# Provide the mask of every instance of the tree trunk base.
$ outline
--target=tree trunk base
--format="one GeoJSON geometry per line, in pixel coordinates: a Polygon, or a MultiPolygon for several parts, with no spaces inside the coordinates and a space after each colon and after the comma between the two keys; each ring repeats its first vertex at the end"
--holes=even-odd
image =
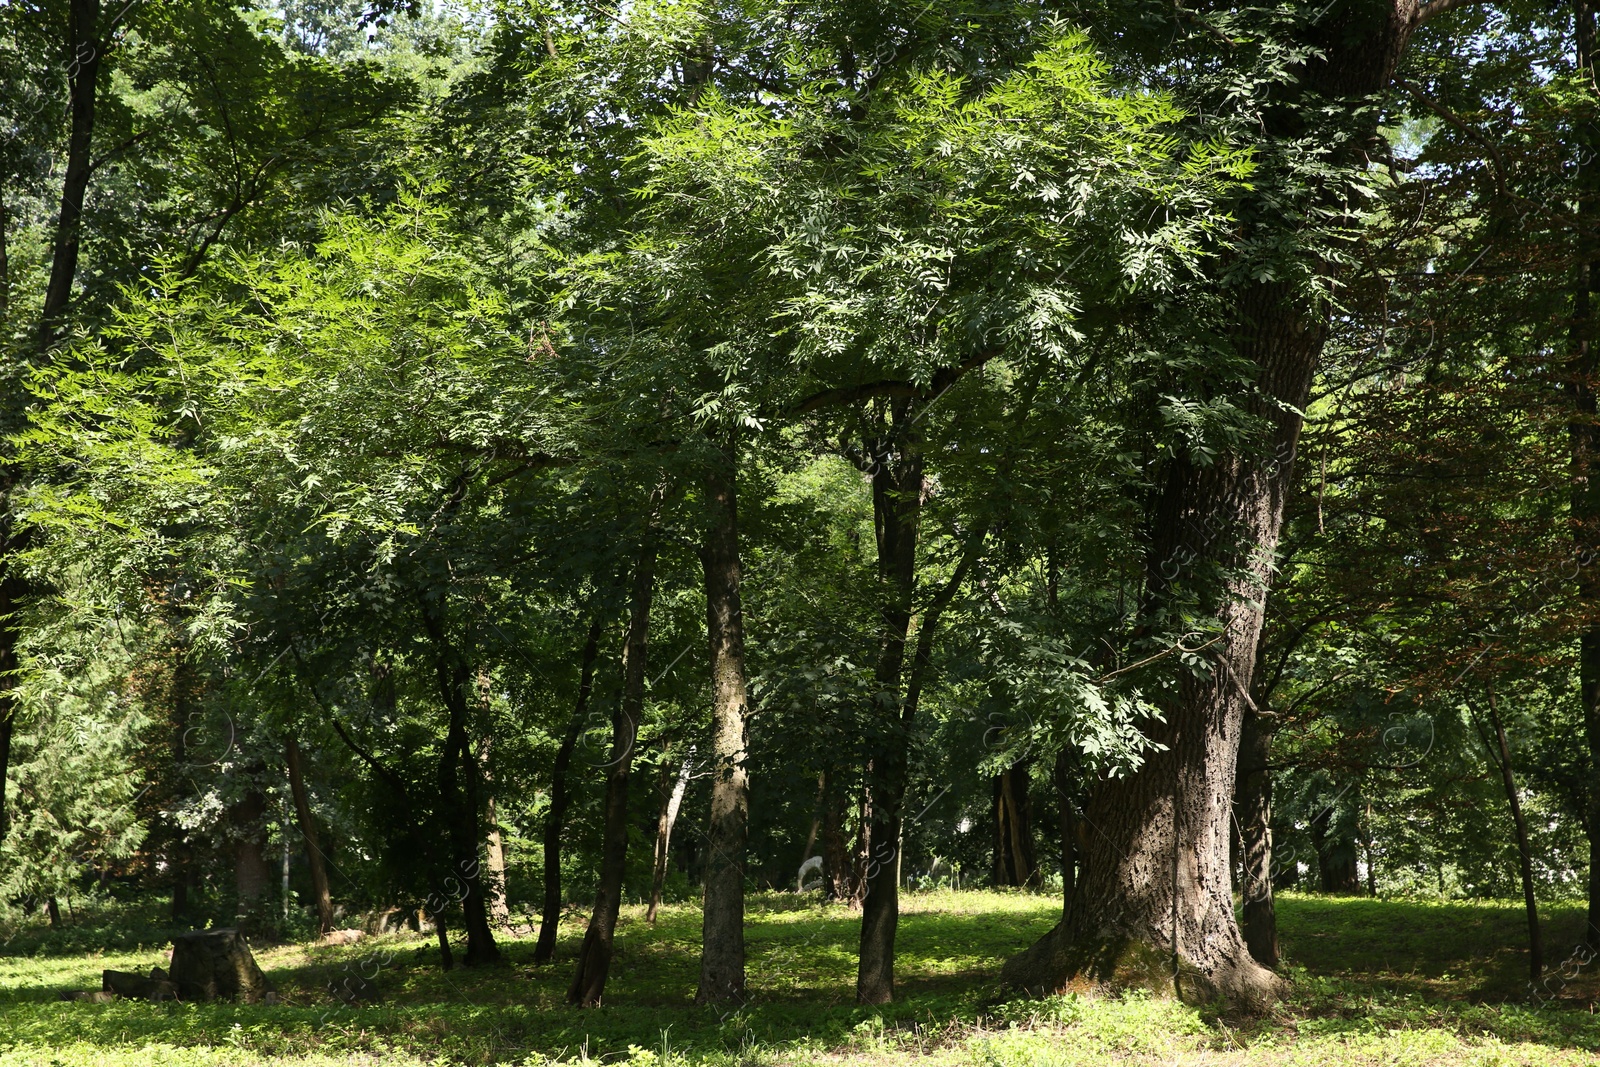
{"type": "Polygon", "coordinates": [[[1114,936],[1086,941],[1074,940],[1063,924],[1059,924],[1027,949],[1007,961],[1001,972],[1002,984],[1035,997],[1071,992],[1123,992],[1137,989],[1177,998],[1190,1005],[1209,1004],[1221,1001],[1233,1009],[1253,1013],[1265,1012],[1286,992],[1286,980],[1242,953],[1203,961],[1180,957],[1176,973],[1170,949],[1126,936],[1114,936]]]}
{"type": "Polygon", "coordinates": [[[267,980],[257,965],[244,935],[234,927],[181,934],[175,936],[170,978],[180,998],[186,1001],[225,999],[241,999],[252,1004],[260,1002],[269,990],[267,980]]]}

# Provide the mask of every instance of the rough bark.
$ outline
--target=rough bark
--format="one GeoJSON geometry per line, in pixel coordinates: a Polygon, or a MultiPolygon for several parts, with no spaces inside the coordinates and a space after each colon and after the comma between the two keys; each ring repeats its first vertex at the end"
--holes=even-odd
{"type": "Polygon", "coordinates": [[[1235,817],[1239,834],[1241,868],[1242,932],[1250,955],[1265,967],[1275,968],[1280,960],[1272,883],[1273,843],[1271,824],[1272,783],[1269,767],[1271,733],[1270,724],[1254,711],[1247,711],[1243,722],[1235,796],[1235,817]]]}
{"type": "Polygon", "coordinates": [[[51,267],[40,318],[40,343],[48,345],[57,332],[70,300],[78,264],[83,206],[92,170],[91,146],[95,120],[96,98],[104,47],[97,31],[101,13],[101,0],[69,0],[68,43],[71,53],[68,60],[70,125],[61,195],[53,237],[51,267]]]}
{"type": "Polygon", "coordinates": [[[601,1004],[613,954],[613,943],[625,873],[628,832],[628,786],[645,694],[650,618],[654,592],[657,549],[656,517],[663,495],[659,489],[653,496],[631,585],[629,625],[623,652],[623,690],[612,719],[612,740],[607,771],[600,873],[593,912],[580,951],[576,972],[567,994],[568,1003],[592,1008],[601,1004]]]}
{"type": "Polygon", "coordinates": [[[325,936],[334,929],[334,914],[325,862],[304,779],[300,750],[296,739],[291,737],[286,740],[286,759],[293,801],[296,812],[298,826],[306,850],[319,924],[319,936],[325,936]]]}
{"type": "Polygon", "coordinates": [[[697,747],[691,745],[670,791],[665,798],[658,820],[653,862],[652,889],[646,921],[653,924],[656,920],[661,902],[669,864],[671,837],[693,769],[697,747]]]}
{"type": "Polygon", "coordinates": [[[550,803],[544,827],[544,897],[539,934],[533,958],[536,963],[549,962],[553,957],[558,935],[562,901],[561,878],[562,838],[565,826],[565,815],[570,802],[568,776],[572,755],[583,728],[593,685],[594,671],[602,629],[601,621],[597,617],[590,625],[581,656],[580,676],[575,707],[554,762],[550,803]]]}
{"type": "Polygon", "coordinates": [[[992,779],[992,816],[994,835],[992,881],[995,886],[1021,887],[1031,884],[1037,875],[1037,860],[1033,842],[1032,809],[1030,794],[1030,777],[1031,761],[1022,761],[1007,768],[992,779]]]}
{"type": "MultiPolygon", "coordinates": [[[[1192,597],[1198,615],[1217,619],[1208,674],[1182,678],[1165,705],[1166,721],[1146,730],[1164,749],[1151,755],[1137,773],[1103,782],[1095,791],[1087,816],[1097,831],[1089,841],[1088,868],[1066,921],[1008,964],[1002,975],[1009,984],[1029,990],[1057,990],[1079,983],[1164,989],[1186,999],[1221,999],[1244,1009],[1263,1008],[1279,995],[1282,981],[1250,956],[1233,913],[1230,863],[1231,806],[1244,710],[1287,497],[1303,408],[1328,330],[1328,308],[1286,280],[1227,280],[1233,350],[1255,368],[1254,389],[1241,400],[1266,429],[1261,448],[1220,455],[1205,465],[1175,457],[1153,504],[1145,559],[1147,618],[1178,598],[1192,597]]],[[[1341,5],[1303,29],[1313,53],[1265,117],[1268,137],[1321,136],[1353,176],[1365,165],[1360,146],[1372,133],[1371,118],[1349,119],[1354,103],[1387,87],[1412,30],[1425,12],[1414,0],[1341,5]]],[[[1267,173],[1258,184],[1264,199],[1246,198],[1239,207],[1240,227],[1265,237],[1283,225],[1284,211],[1267,173]]],[[[1309,186],[1310,206],[1337,209],[1351,194],[1337,181],[1309,186]]],[[[1308,251],[1306,266],[1328,270],[1308,251]]]]}
{"type": "MultiPolygon", "coordinates": [[[[1591,616],[1579,635],[1580,698],[1589,758],[1587,789],[1587,829],[1590,841],[1586,946],[1600,951],[1600,478],[1592,474],[1600,455],[1600,428],[1596,400],[1600,385],[1600,337],[1595,336],[1594,293],[1600,282],[1600,217],[1600,163],[1590,162],[1594,150],[1600,147],[1600,130],[1585,129],[1589,156],[1578,172],[1578,268],[1574,291],[1569,396],[1574,410],[1570,429],[1570,515],[1579,562],[1576,592],[1591,616]]],[[[1577,62],[1584,84],[1594,84],[1597,33],[1595,5],[1585,0],[1576,0],[1577,62]]]]}
{"type": "Polygon", "coordinates": [[[737,451],[731,439],[725,452],[719,452],[707,466],[705,482],[706,529],[701,553],[705,585],[712,688],[711,814],[708,824],[700,981],[696,997],[698,1003],[742,1002],[745,996],[744,881],[749,795],[746,761],[749,705],[745,659],[737,498],[737,451]]]}

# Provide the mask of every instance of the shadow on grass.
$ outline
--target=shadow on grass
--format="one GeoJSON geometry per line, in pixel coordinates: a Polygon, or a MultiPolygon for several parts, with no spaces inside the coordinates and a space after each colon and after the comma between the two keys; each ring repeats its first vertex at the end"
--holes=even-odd
{"type": "MultiPolygon", "coordinates": [[[[909,896],[900,927],[898,1001],[883,1009],[860,1009],[852,1003],[859,914],[782,895],[753,896],[748,913],[748,975],[753,998],[743,1006],[716,1008],[692,1004],[698,974],[699,912],[690,906],[668,907],[655,927],[643,923],[640,908],[625,909],[605,1006],[582,1012],[563,1002],[582,931],[578,923],[566,927],[554,965],[534,966],[530,939],[506,940],[505,967],[441,972],[434,943],[409,935],[379,938],[352,947],[283,946],[260,949],[259,960],[284,999],[280,1005],[59,1003],[53,993],[124,957],[47,952],[27,960],[0,959],[0,1043],[49,1048],[76,1041],[108,1049],[136,1049],[152,1043],[201,1046],[230,1044],[259,1056],[402,1054],[464,1062],[511,1062],[533,1057],[619,1060],[640,1049],[701,1061],[743,1061],[754,1047],[783,1062],[801,1061],[887,1035],[966,1034],[998,992],[994,979],[1001,961],[1050,927],[1060,905],[1051,897],[975,892],[909,896]],[[331,997],[326,987],[350,972],[375,977],[384,1001],[352,1008],[331,997]]],[[[1567,979],[1543,1007],[1527,999],[1521,911],[1505,904],[1453,904],[1287,896],[1279,906],[1283,943],[1297,983],[1282,1010],[1260,1021],[1227,1020],[1229,1040],[1278,1044],[1307,1037],[1335,1040],[1426,1028],[1569,1049],[1600,1049],[1600,1018],[1585,1010],[1600,989],[1593,974],[1567,979]]],[[[1546,935],[1558,962],[1583,926],[1579,908],[1552,908],[1546,935]]],[[[128,959],[137,967],[159,962],[164,952],[132,946],[128,959]]]]}
{"type": "MultiPolygon", "coordinates": [[[[396,935],[341,947],[289,946],[261,949],[258,959],[283,1000],[276,1005],[63,1003],[53,1000],[60,988],[83,988],[83,958],[67,983],[50,985],[47,960],[36,960],[33,986],[0,1000],[0,1027],[15,1044],[50,1046],[69,1040],[120,1048],[158,1042],[180,1045],[231,1043],[268,1057],[401,1050],[453,1060],[488,1062],[537,1056],[619,1056],[631,1047],[660,1050],[664,1039],[676,1055],[714,1059],[759,1045],[770,1051],[834,1048],[884,1028],[920,1031],[976,1017],[1000,963],[1022,937],[1035,936],[1053,923],[1056,903],[1049,898],[985,893],[982,901],[955,898],[950,912],[911,899],[900,926],[898,1003],[883,1009],[859,1009],[853,1002],[858,913],[778,895],[751,899],[747,951],[751,1000],[744,1005],[711,1007],[692,1003],[698,976],[699,912],[689,907],[667,908],[654,928],[641,921],[638,909],[628,909],[619,928],[605,1006],[585,1012],[567,1007],[564,997],[582,934],[576,926],[566,929],[553,965],[534,966],[532,940],[504,940],[505,967],[442,972],[432,940],[396,935]],[[384,994],[381,1004],[346,1006],[328,993],[328,984],[354,972],[374,979],[384,994]]],[[[160,963],[160,953],[135,965],[160,963]]],[[[61,958],[54,972],[68,973],[61,958]]]]}

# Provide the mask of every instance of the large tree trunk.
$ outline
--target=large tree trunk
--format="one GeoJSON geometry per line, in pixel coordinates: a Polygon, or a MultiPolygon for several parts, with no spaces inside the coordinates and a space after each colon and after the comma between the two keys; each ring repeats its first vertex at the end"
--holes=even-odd
{"type": "Polygon", "coordinates": [[[319,923],[319,934],[326,936],[334,927],[334,915],[324,857],[305,785],[300,750],[296,739],[290,736],[286,741],[286,761],[298,825],[306,849],[319,923]]]}
{"type": "Polygon", "coordinates": [[[266,797],[253,785],[243,799],[234,807],[230,819],[235,836],[235,880],[238,902],[237,927],[251,934],[263,933],[265,921],[265,906],[270,896],[272,878],[270,865],[266,857],[263,822],[266,810],[266,797]]]}
{"type": "Polygon", "coordinates": [[[1253,711],[1248,711],[1243,722],[1235,798],[1235,815],[1239,833],[1242,872],[1242,932],[1250,955],[1265,967],[1276,967],[1280,958],[1276,925],[1274,893],[1272,882],[1273,844],[1271,826],[1272,781],[1269,766],[1271,734],[1270,724],[1253,711]]]}
{"type": "MultiPolygon", "coordinates": [[[[1578,173],[1578,269],[1574,297],[1570,392],[1574,413],[1570,429],[1571,460],[1570,515],[1580,562],[1577,578],[1579,600],[1593,616],[1579,637],[1580,695],[1589,759],[1587,791],[1587,829],[1590,842],[1586,944],[1592,950],[1600,950],[1600,477],[1593,473],[1600,456],[1600,424],[1596,401],[1600,385],[1600,337],[1595,336],[1594,293],[1600,282],[1600,162],[1589,162],[1600,145],[1600,129],[1584,129],[1587,153],[1578,173]]],[[[1595,6],[1587,0],[1576,0],[1577,62],[1584,85],[1594,85],[1597,34],[1595,6]]]]}
{"type": "Polygon", "coordinates": [[[598,616],[590,625],[581,657],[580,677],[575,707],[554,762],[550,803],[544,827],[544,897],[539,934],[533,958],[536,963],[549,962],[553,957],[558,935],[562,901],[561,878],[562,841],[565,826],[565,815],[570,802],[568,777],[572,754],[585,723],[602,629],[598,616]]]}
{"type": "MultiPolygon", "coordinates": [[[[1218,998],[1249,1009],[1263,1007],[1279,995],[1282,981],[1250,956],[1233,915],[1230,862],[1231,808],[1242,724],[1292,469],[1303,410],[1327,331],[1329,310],[1292,282],[1230,280],[1233,350],[1255,367],[1255,387],[1241,402],[1265,426],[1264,454],[1222,454],[1205,466],[1175,457],[1153,508],[1146,567],[1147,617],[1158,618],[1162,606],[1194,597],[1193,614],[1218,620],[1209,674],[1182,678],[1161,722],[1146,731],[1164,750],[1153,752],[1136,773],[1098,785],[1087,816],[1098,832],[1089,841],[1088,870],[1066,922],[1005,966],[1007,982],[1029,990],[1058,990],[1074,980],[1167,989],[1187,999],[1218,998]]],[[[1365,165],[1360,145],[1373,133],[1369,118],[1356,125],[1343,120],[1356,102],[1387,87],[1410,34],[1423,17],[1445,9],[1398,0],[1391,3],[1346,3],[1303,25],[1311,56],[1265,118],[1268,135],[1290,141],[1318,135],[1353,178],[1365,165]],[[1342,118],[1324,130],[1314,125],[1335,114],[1342,118]]],[[[1311,189],[1303,210],[1286,214],[1281,197],[1299,180],[1265,171],[1257,176],[1258,195],[1239,204],[1240,226],[1261,240],[1275,235],[1287,217],[1306,218],[1342,207],[1352,195],[1338,175],[1311,189]]],[[[1308,253],[1304,266],[1321,273],[1330,268],[1308,253]]]]}
{"type": "Polygon", "coordinates": [[[97,85],[105,46],[98,36],[101,0],[69,0],[68,45],[72,53],[65,66],[69,77],[70,125],[61,196],[53,240],[51,268],[40,319],[40,344],[48,345],[55,337],[70,300],[78,264],[83,206],[92,170],[91,146],[95,120],[97,85]]]}
{"type": "Polygon", "coordinates": [[[1008,767],[992,779],[992,816],[995,839],[994,843],[992,879],[994,885],[1019,887],[1031,884],[1038,871],[1033,839],[1030,781],[1031,760],[1026,760],[1008,767]]]}
{"type": "Polygon", "coordinates": [[[625,873],[628,832],[628,784],[645,696],[649,629],[654,590],[657,549],[656,517],[664,494],[659,488],[652,498],[632,582],[629,625],[623,652],[623,690],[612,719],[612,743],[609,755],[600,872],[594,909],[580,951],[577,969],[567,994],[568,1003],[589,1007],[601,1004],[613,952],[613,943],[625,873]]]}
{"type": "Polygon", "coordinates": [[[691,745],[670,791],[665,798],[658,820],[653,862],[652,889],[646,921],[653,924],[656,920],[662,899],[669,864],[671,836],[692,774],[697,748],[691,745]]]}
{"type": "Polygon", "coordinates": [[[730,437],[726,453],[714,456],[705,476],[706,530],[702,551],[712,686],[712,804],[707,839],[701,973],[696,999],[699,1004],[741,1001],[745,998],[744,878],[749,796],[746,757],[749,712],[740,585],[741,575],[737,504],[737,440],[730,437]]]}

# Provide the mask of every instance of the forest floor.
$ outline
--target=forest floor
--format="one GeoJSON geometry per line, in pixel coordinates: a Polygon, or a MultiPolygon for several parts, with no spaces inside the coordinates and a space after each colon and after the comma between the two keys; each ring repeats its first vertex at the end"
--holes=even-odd
{"type": "Polygon", "coordinates": [[[881,1010],[852,1004],[856,915],[788,893],[754,896],[748,914],[750,1004],[732,1011],[695,1007],[699,914],[692,905],[669,906],[652,928],[637,907],[625,909],[604,1008],[580,1012],[562,1003],[582,925],[574,910],[554,966],[534,967],[531,938],[506,939],[504,969],[440,972],[436,943],[407,932],[340,947],[281,945],[256,952],[282,1003],[255,1005],[60,1002],[63,990],[98,989],[102,968],[146,971],[168,959],[163,932],[147,912],[126,908],[56,931],[25,925],[0,946],[0,1065],[220,1065],[312,1067],[334,1064],[576,1063],[630,1067],[752,1067],[817,1064],[845,1067],[1004,1067],[1121,1064],[1214,1065],[1600,1065],[1600,962],[1561,969],[1583,923],[1578,906],[1550,907],[1544,917],[1552,974],[1539,998],[1528,993],[1522,909],[1504,903],[1433,903],[1287,895],[1280,898],[1281,936],[1294,991],[1272,1016],[1234,1019],[1153,997],[1069,997],[1003,1002],[994,980],[1000,961],[1051,926],[1059,905],[1051,896],[979,891],[908,894],[899,930],[899,1001],[881,1010]],[[327,988],[355,972],[375,974],[382,1002],[345,1007],[327,988]]]}

